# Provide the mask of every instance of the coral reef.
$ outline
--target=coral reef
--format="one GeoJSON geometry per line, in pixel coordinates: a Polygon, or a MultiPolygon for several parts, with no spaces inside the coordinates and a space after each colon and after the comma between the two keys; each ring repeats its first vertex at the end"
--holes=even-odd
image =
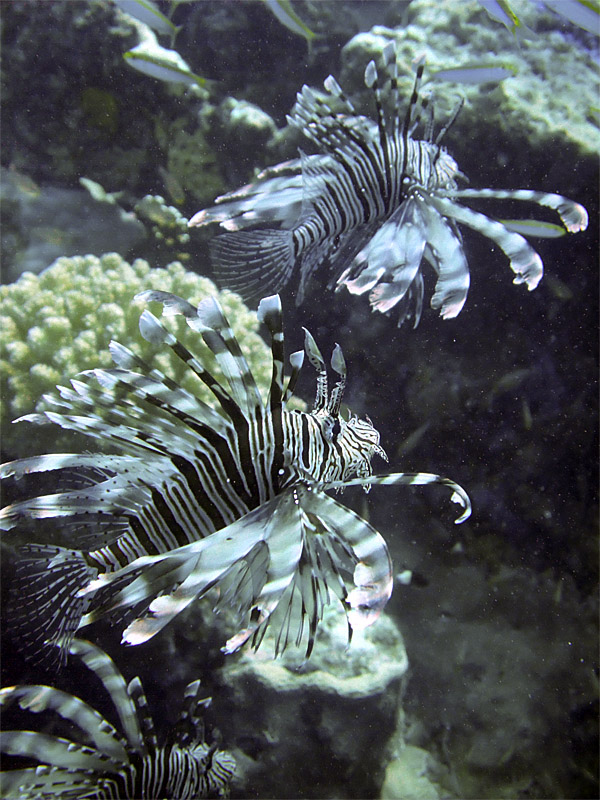
{"type": "MultiPolygon", "coordinates": [[[[521,796],[536,797],[588,797],[593,785],[592,753],[582,759],[577,752],[578,721],[591,716],[597,687],[589,643],[596,638],[597,606],[592,600],[582,600],[572,581],[565,577],[556,580],[520,567],[500,566],[486,576],[481,569],[482,558],[464,554],[459,546],[434,557],[434,549],[440,550],[439,536],[427,534],[419,546],[420,555],[405,541],[397,543],[396,563],[410,563],[423,576],[419,586],[397,586],[395,597],[411,662],[411,678],[404,700],[407,723],[403,731],[403,743],[431,751],[423,775],[445,790],[439,796],[496,798],[521,796]],[[557,760],[552,768],[534,769],[550,757],[557,760]],[[443,657],[431,659],[432,642],[443,657]],[[569,786],[578,786],[578,794],[569,794],[569,786]]],[[[388,768],[388,781],[393,787],[401,776],[402,751],[399,747],[399,763],[388,768]]]]}
{"type": "MultiPolygon", "coordinates": [[[[132,300],[135,294],[146,289],[159,289],[181,295],[195,303],[209,295],[217,295],[236,332],[242,339],[252,368],[262,388],[269,386],[270,372],[268,352],[257,330],[256,316],[249,312],[237,296],[229,292],[218,293],[212,282],[186,270],[177,262],[163,269],[152,269],[148,263],[139,259],[130,264],[115,252],[98,257],[90,255],[59,259],[39,275],[26,273],[15,283],[0,287],[2,340],[0,353],[1,391],[4,402],[2,412],[3,447],[7,453],[22,456],[50,445],[50,441],[38,430],[28,439],[17,426],[8,425],[11,419],[44,407],[42,395],[87,368],[111,365],[108,342],[113,338],[147,358],[156,367],[167,371],[176,379],[185,375],[185,368],[173,357],[162,353],[153,357],[149,347],[145,349],[138,330],[139,308],[132,300]]],[[[185,323],[174,327],[185,343],[188,339],[185,323]]],[[[205,400],[210,400],[210,392],[206,389],[205,400]]]]}
{"type": "MultiPolygon", "coordinates": [[[[391,35],[398,49],[402,91],[407,95],[412,81],[410,66],[416,56],[425,54],[429,76],[439,69],[467,64],[490,63],[495,57],[515,68],[516,75],[499,83],[473,86],[437,81],[430,83],[441,118],[451,111],[460,95],[465,97],[465,105],[452,132],[451,152],[464,170],[470,142],[477,141],[477,158],[484,165],[489,157],[492,166],[509,153],[511,169],[522,168],[531,157],[532,150],[541,152],[549,162],[561,150],[563,159],[595,156],[600,148],[600,132],[592,117],[592,109],[597,106],[598,74],[593,53],[562,34],[562,20],[531,5],[523,4],[518,13],[534,32],[516,46],[512,33],[490,19],[480,3],[449,0],[441,6],[434,0],[412,0],[406,15],[409,24],[395,29],[374,27],[371,31],[359,34],[348,42],[342,52],[342,82],[361,92],[360,79],[366,63],[378,57],[391,35]],[[577,103],[573,103],[573,75],[577,77],[577,103]]],[[[567,194],[581,191],[573,182],[561,183],[561,189],[567,194]]],[[[482,186],[485,178],[477,177],[482,186]]]]}
{"type": "Polygon", "coordinates": [[[226,741],[238,748],[236,756],[249,797],[284,798],[375,797],[378,793],[387,759],[387,744],[398,723],[403,682],[408,665],[402,637],[393,622],[384,615],[376,625],[355,634],[350,647],[346,649],[347,625],[340,615],[327,611],[311,660],[305,663],[296,655],[286,653],[275,661],[245,651],[235,663],[228,663],[221,672],[221,696],[226,709],[221,724],[226,741]]]}

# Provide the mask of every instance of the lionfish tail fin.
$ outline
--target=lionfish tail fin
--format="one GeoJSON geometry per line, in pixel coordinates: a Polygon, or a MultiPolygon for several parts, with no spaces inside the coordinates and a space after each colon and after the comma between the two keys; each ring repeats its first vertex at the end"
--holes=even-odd
{"type": "Polygon", "coordinates": [[[20,549],[22,557],[17,563],[15,576],[10,590],[7,612],[9,621],[8,629],[27,660],[48,666],[60,667],[64,664],[74,635],[90,600],[78,597],[78,592],[96,576],[96,570],[87,564],[81,552],[55,546],[37,545],[27,545],[20,549]]]}
{"type": "Polygon", "coordinates": [[[276,293],[290,279],[294,266],[294,253],[293,232],[289,230],[265,230],[261,231],[242,231],[224,234],[217,237],[210,244],[211,257],[216,276],[229,289],[237,292],[245,298],[261,297],[270,292],[276,293]]]}

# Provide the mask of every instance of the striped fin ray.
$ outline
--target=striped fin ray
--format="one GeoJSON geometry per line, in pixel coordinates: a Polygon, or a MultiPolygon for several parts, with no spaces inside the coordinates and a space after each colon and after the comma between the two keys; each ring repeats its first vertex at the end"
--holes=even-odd
{"type": "MultiPolygon", "coordinates": [[[[211,484],[211,464],[217,469],[221,468],[228,483],[219,480],[222,498],[226,496],[234,506],[249,501],[255,490],[246,480],[241,460],[245,457],[242,449],[239,458],[232,452],[230,442],[234,435],[233,424],[219,415],[220,422],[217,428],[195,421],[185,413],[164,404],[159,404],[159,414],[154,411],[154,400],[147,406],[119,397],[112,391],[98,392],[90,386],[85,393],[86,400],[98,413],[77,416],[63,415],[54,419],[64,426],[73,426],[98,438],[111,439],[119,443],[122,449],[138,456],[141,449],[143,458],[136,462],[136,473],[140,479],[136,482],[122,478],[115,480],[114,506],[121,496],[133,495],[133,499],[124,509],[135,513],[141,505],[148,502],[148,490],[143,486],[141,478],[147,485],[164,484],[169,480],[175,480],[185,464],[188,479],[195,482],[197,472],[202,472],[207,489],[211,484]]],[[[128,374],[109,375],[105,372],[100,378],[108,386],[117,380],[123,391],[129,386],[128,374]]],[[[232,401],[227,400],[234,407],[238,425],[247,426],[246,417],[232,401]]],[[[61,395],[74,406],[78,397],[64,388],[61,395]]],[[[97,502],[105,502],[100,493],[97,502]]]]}
{"type": "MultiPolygon", "coordinates": [[[[259,646],[269,625],[275,632],[275,653],[281,652],[291,643],[300,644],[308,620],[307,657],[311,652],[318,623],[329,600],[329,588],[353,609],[350,619],[354,627],[372,624],[391,593],[391,564],[384,541],[373,528],[334,500],[300,485],[248,514],[245,518],[201,541],[165,555],[141,559],[101,580],[103,587],[116,581],[121,588],[120,578],[127,573],[135,575],[133,582],[119,591],[106,608],[97,609],[98,615],[115,608],[134,605],[144,598],[156,597],[149,604],[149,613],[132,622],[124,632],[123,641],[137,645],[152,637],[194,600],[214,585],[224,590],[217,606],[229,605],[250,622],[226,642],[223,652],[232,653],[250,638],[254,647],[259,646]],[[261,542],[268,546],[268,559],[261,561],[262,578],[257,579],[257,570],[236,570],[231,584],[231,569],[265,551],[255,549],[261,542]],[[348,595],[341,573],[348,570],[354,566],[355,593],[348,595]],[[178,585],[168,594],[159,594],[174,584],[178,585]],[[315,543],[315,527],[321,544],[315,543]]],[[[97,617],[95,612],[84,623],[97,617]]]]}
{"type": "MultiPolygon", "coordinates": [[[[230,569],[253,553],[262,542],[267,542],[269,549],[269,561],[262,561],[263,577],[253,572],[254,590],[247,594],[247,603],[258,603],[257,595],[264,600],[265,581],[270,580],[269,591],[282,592],[291,579],[300,553],[298,541],[299,534],[294,533],[295,505],[292,494],[288,491],[255,509],[231,525],[200,541],[159,556],[138,559],[119,571],[103,576],[87,589],[92,592],[101,587],[104,591],[109,584],[118,582],[119,592],[106,603],[83,619],[82,624],[87,624],[108,611],[131,606],[154,597],[149,604],[149,613],[133,622],[124,632],[123,639],[130,644],[138,644],[151,638],[192,602],[226,577],[230,569]],[[135,578],[130,585],[121,588],[121,579],[131,573],[135,578]],[[175,587],[169,594],[160,594],[175,587]],[[139,575],[139,567],[144,567],[143,573],[139,575]]],[[[241,594],[229,591],[242,614],[249,613],[249,607],[239,608],[241,594]]]]}
{"type": "Polygon", "coordinates": [[[100,752],[111,758],[122,762],[127,759],[127,754],[121,737],[117,730],[94,709],[82,700],[58,689],[42,685],[29,685],[8,687],[0,690],[0,706],[6,708],[16,702],[21,709],[36,713],[52,711],[73,724],[86,734],[100,752]]]}
{"type": "Polygon", "coordinates": [[[411,137],[419,123],[420,117],[419,103],[421,98],[420,91],[421,85],[425,67],[425,56],[421,55],[414,59],[412,66],[415,76],[412,93],[407,107],[402,129],[402,135],[405,140],[411,137]]]}
{"type": "MultiPolygon", "coordinates": [[[[96,370],[81,376],[84,380],[72,380],[72,388],[58,387],[59,395],[47,395],[43,398],[55,409],[25,416],[21,420],[41,424],[49,421],[65,429],[74,431],[96,439],[110,441],[123,452],[147,458],[149,451],[163,453],[168,452],[163,443],[165,439],[171,438],[185,446],[186,436],[188,442],[192,441],[192,431],[197,432],[202,424],[186,413],[155,399],[151,393],[140,392],[130,380],[132,373],[116,370],[96,370]],[[141,401],[141,405],[126,396],[130,387],[141,401]],[[179,423],[184,420],[184,427],[179,423]]],[[[226,427],[221,418],[220,429],[226,427]]]]}
{"type": "Polygon", "coordinates": [[[243,413],[242,409],[219,382],[205,369],[197,358],[182,344],[177,340],[175,336],[164,328],[156,317],[149,310],[144,310],[140,318],[140,332],[145,339],[155,345],[166,345],[182,362],[186,364],[189,368],[210,390],[218,401],[224,412],[234,420],[238,419],[243,413]]]}
{"type": "MultiPolygon", "coordinates": [[[[192,217],[189,223],[190,227],[202,227],[215,223],[220,223],[222,228],[230,232],[237,231],[257,224],[280,224],[285,228],[291,228],[299,218],[305,193],[302,181],[300,159],[295,159],[262,171],[257,177],[258,183],[251,184],[216,198],[214,207],[200,211],[192,217]]],[[[309,157],[318,161],[324,158],[321,154],[309,157]]]]}
{"type": "Polygon", "coordinates": [[[266,291],[277,291],[288,282],[293,272],[295,264],[294,241],[292,230],[277,230],[240,231],[217,236],[210,244],[211,259],[216,275],[232,291],[238,292],[247,299],[261,298],[266,291]]]}
{"type": "Polygon", "coordinates": [[[425,222],[416,199],[412,198],[405,202],[375,234],[356,256],[352,263],[339,278],[337,282],[338,289],[343,285],[353,294],[362,294],[369,291],[369,298],[372,308],[385,314],[404,298],[417,276],[427,241],[427,232],[425,222]]]}
{"type": "Polygon", "coordinates": [[[317,372],[317,382],[316,395],[312,412],[315,414],[326,409],[328,400],[328,379],[326,367],[324,359],[313,337],[307,329],[303,328],[305,335],[305,351],[311,364],[317,372]]]}
{"type": "MultiPolygon", "coordinates": [[[[152,430],[156,428],[161,434],[153,437],[154,446],[166,453],[166,448],[156,443],[161,440],[181,440],[184,448],[186,442],[193,443],[207,428],[226,435],[231,427],[227,420],[203,402],[181,390],[181,394],[166,388],[164,384],[146,376],[133,373],[127,370],[113,369],[109,370],[95,370],[89,375],[101,385],[101,390],[95,390],[93,386],[86,386],[80,382],[73,384],[80,395],[86,395],[89,405],[97,409],[105,408],[104,418],[114,417],[115,423],[119,425],[134,418],[137,425],[152,430]],[[135,411],[135,418],[130,412],[135,411]],[[142,402],[136,402],[133,397],[142,402]]],[[[72,393],[63,390],[62,396],[74,404],[77,400],[72,393]]],[[[151,440],[146,436],[141,440],[146,443],[151,440]]]]}
{"type": "Polygon", "coordinates": [[[354,512],[327,496],[318,496],[308,490],[303,490],[301,497],[301,503],[304,511],[313,514],[325,529],[333,531],[340,542],[347,546],[356,562],[353,575],[354,587],[346,599],[346,605],[350,607],[348,614],[350,626],[354,629],[361,629],[370,625],[377,619],[391,595],[393,586],[393,573],[391,560],[387,546],[384,540],[376,530],[354,512]]]}
{"type": "Polygon", "coordinates": [[[201,680],[195,680],[187,685],[185,690],[180,714],[177,723],[169,732],[168,743],[172,745],[176,744],[182,748],[193,747],[204,740],[204,722],[197,709],[208,709],[211,704],[211,697],[201,698],[201,680]]]}
{"type": "Polygon", "coordinates": [[[196,308],[181,298],[166,292],[150,291],[141,293],[136,297],[147,302],[154,301],[163,303],[163,315],[168,316],[183,314],[189,327],[201,333],[205,342],[213,353],[231,388],[234,401],[248,414],[253,409],[262,405],[262,399],[246,360],[230,326],[214,298],[205,298],[196,308]]]}
{"type": "Polygon", "coordinates": [[[515,190],[469,189],[452,191],[452,197],[463,197],[519,200],[527,202],[531,202],[556,211],[568,232],[573,233],[586,230],[588,223],[588,213],[583,206],[558,194],[539,192],[526,189],[515,190]]]}
{"type": "Polygon", "coordinates": [[[389,473],[387,474],[373,475],[365,477],[350,479],[343,481],[330,481],[324,485],[323,489],[340,488],[356,485],[364,486],[383,485],[422,485],[439,484],[447,487],[452,491],[451,500],[461,506],[463,513],[455,520],[455,524],[459,524],[465,521],[471,514],[471,502],[466,492],[460,485],[449,479],[433,473],[389,473]]]}
{"type": "Polygon", "coordinates": [[[49,762],[55,766],[67,769],[77,769],[103,771],[111,769],[117,769],[121,766],[120,762],[104,754],[93,748],[66,739],[32,731],[24,731],[2,730],[0,734],[0,751],[10,755],[28,757],[49,762]]]}
{"type": "MultiPolygon", "coordinates": [[[[6,529],[13,527],[23,518],[44,519],[90,515],[94,515],[98,518],[105,514],[122,515],[139,513],[140,508],[148,502],[151,496],[149,489],[140,482],[132,483],[122,476],[107,479],[100,487],[93,487],[79,491],[42,495],[17,502],[3,509],[3,525],[6,529]]],[[[148,477],[157,478],[157,473],[150,469],[147,473],[148,477]]],[[[147,471],[140,464],[140,475],[147,471]]],[[[133,466],[130,461],[129,466],[133,466]]]]}
{"type": "Polygon", "coordinates": [[[77,592],[96,577],[97,570],[88,565],[80,552],[54,546],[33,544],[23,546],[21,552],[22,558],[17,562],[15,578],[10,590],[8,605],[8,629],[25,657],[36,658],[40,663],[52,666],[64,664],[69,646],[82,614],[87,610],[88,600],[77,596],[77,592]]]}
{"type": "Polygon", "coordinates": [[[543,264],[539,255],[520,234],[510,231],[501,223],[491,219],[483,214],[461,206],[447,198],[437,197],[431,197],[430,203],[441,213],[445,216],[467,225],[496,242],[510,260],[510,266],[515,275],[513,283],[525,283],[530,291],[536,288],[543,275],[543,264]]]}
{"type": "Polygon", "coordinates": [[[341,347],[336,342],[331,358],[331,368],[340,376],[339,380],[331,391],[328,406],[329,415],[336,417],[339,415],[347,378],[346,365],[341,347]]]}
{"type": "Polygon", "coordinates": [[[98,647],[90,642],[76,638],[70,645],[69,652],[79,657],[89,670],[95,673],[109,695],[118,714],[122,730],[126,737],[129,747],[140,753],[145,753],[145,748],[135,706],[123,677],[110,657],[98,647]]]}
{"type": "Polygon", "coordinates": [[[39,765],[41,766],[0,772],[0,793],[3,798],[23,800],[54,800],[59,797],[63,800],[95,800],[99,797],[98,792],[98,782],[96,774],[93,770],[71,768],[67,769],[54,766],[39,765]]]}
{"type": "MultiPolygon", "coordinates": [[[[163,404],[199,421],[218,429],[223,426],[223,417],[205,403],[180,386],[173,380],[156,369],[152,369],[140,358],[136,356],[127,348],[116,342],[110,342],[109,349],[112,357],[117,366],[122,370],[130,373],[131,390],[135,394],[159,407],[163,404]]],[[[92,374],[98,374],[95,370],[92,374]]]]}
{"type": "Polygon", "coordinates": [[[295,389],[303,364],[305,352],[303,351],[298,351],[291,353],[289,358],[291,367],[292,367],[286,388],[283,397],[283,405],[285,406],[290,400],[293,397],[295,389]]]}
{"type": "Polygon", "coordinates": [[[282,423],[284,387],[284,339],[281,301],[278,295],[261,299],[257,312],[257,319],[266,325],[270,335],[272,359],[272,374],[268,400],[270,429],[272,433],[272,455],[270,468],[271,480],[271,485],[275,487],[279,485],[280,479],[284,473],[284,439],[282,423]]]}
{"type": "Polygon", "coordinates": [[[258,306],[257,315],[258,320],[267,326],[271,339],[271,347],[273,363],[271,384],[269,394],[269,404],[272,412],[282,404],[284,392],[284,339],[281,301],[278,295],[262,298],[258,306]]]}
{"type": "Polygon", "coordinates": [[[348,593],[342,574],[344,570],[351,573],[352,560],[341,559],[340,549],[322,519],[313,518],[302,510],[304,550],[292,581],[287,587],[273,613],[255,633],[251,644],[256,648],[260,644],[269,624],[274,629],[274,656],[282,654],[289,644],[299,648],[306,638],[305,658],[309,659],[314,646],[318,625],[322,619],[325,608],[330,602],[330,591],[344,605],[348,593]]]}
{"type": "MultiPolygon", "coordinates": [[[[379,144],[383,158],[383,173],[385,176],[385,196],[390,197],[392,190],[392,178],[390,160],[390,150],[388,142],[388,136],[386,128],[386,120],[378,78],[377,68],[374,61],[370,61],[367,65],[364,78],[366,87],[374,90],[377,115],[377,122],[379,134],[379,144]]],[[[393,57],[395,62],[395,49],[393,44],[385,46],[383,54],[385,67],[389,67],[390,52],[393,52],[393,57]]]]}
{"type": "Polygon", "coordinates": [[[437,277],[434,293],[430,301],[431,307],[439,311],[443,319],[455,318],[461,311],[466,300],[470,284],[470,275],[460,236],[454,227],[449,224],[444,217],[436,213],[424,202],[419,202],[421,217],[426,228],[426,246],[424,252],[425,258],[435,269],[437,277]]]}
{"type": "Polygon", "coordinates": [[[131,699],[135,708],[135,712],[140,735],[140,740],[143,744],[143,752],[151,754],[155,752],[158,746],[158,742],[153,720],[150,713],[146,697],[140,679],[136,676],[131,680],[127,686],[127,694],[131,699]]]}

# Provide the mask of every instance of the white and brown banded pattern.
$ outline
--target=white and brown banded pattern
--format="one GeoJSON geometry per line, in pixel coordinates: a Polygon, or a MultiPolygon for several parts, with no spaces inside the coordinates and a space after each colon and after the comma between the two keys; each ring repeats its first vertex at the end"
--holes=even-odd
{"type": "Polygon", "coordinates": [[[235,609],[241,626],[223,648],[229,653],[249,639],[258,648],[269,625],[275,627],[276,653],[295,643],[310,654],[323,610],[331,595],[342,603],[353,629],[372,623],[391,596],[393,571],[385,540],[369,524],[326,493],[352,485],[396,484],[443,483],[463,507],[462,521],[471,512],[468,497],[460,487],[441,476],[397,473],[373,477],[370,464],[374,454],[388,460],[371,421],[340,413],[347,368],[339,345],[332,351],[331,366],[337,380],[330,391],[326,363],[312,335],[305,330],[305,350],[291,354],[291,375],[285,380],[282,311],[278,295],[262,299],[257,314],[270,333],[273,365],[269,396],[264,402],[237,341],[217,302],[210,298],[195,308],[185,300],[163,292],[145,292],[141,299],[162,303],[164,315],[181,314],[213,353],[226,379],[220,384],[204,367],[201,359],[181,344],[148,309],[142,313],[139,326],[143,337],[158,347],[168,348],[214,393],[213,409],[119,344],[110,344],[116,368],[89,371],[50,398],[55,410],[26,417],[32,423],[50,422],[99,440],[116,454],[44,455],[2,465],[2,478],[20,478],[33,473],[81,474],[73,489],[23,500],[0,511],[0,525],[8,530],[30,520],[52,522],[73,545],[33,544],[23,547],[9,618],[26,656],[64,654],[77,628],[117,611],[125,642],[136,645],[151,638],[187,606],[215,586],[220,590],[217,606],[235,609]],[[288,410],[305,352],[317,373],[317,392],[312,412],[288,410]]]}
{"type": "MultiPolygon", "coordinates": [[[[266,291],[280,289],[295,273],[299,273],[298,302],[302,302],[305,286],[316,269],[328,268],[331,288],[368,296],[372,310],[398,313],[398,326],[410,318],[416,327],[421,315],[424,291],[422,262],[428,261],[438,277],[430,305],[446,319],[458,316],[466,300],[471,278],[457,223],[468,226],[496,243],[508,258],[517,283],[524,283],[532,291],[543,275],[542,259],[525,238],[511,226],[461,205],[463,199],[502,199],[523,201],[554,210],[570,234],[586,229],[589,215],[581,205],[559,195],[525,190],[459,189],[457,181],[464,177],[455,161],[440,143],[459,109],[434,138],[431,112],[426,117],[427,101],[418,96],[424,69],[423,58],[416,62],[414,88],[406,111],[402,110],[399,95],[395,44],[390,42],[382,53],[383,85],[373,60],[367,65],[364,79],[374,98],[376,120],[360,115],[332,75],[324,81],[325,93],[303,86],[287,122],[307,136],[318,152],[266,169],[253,183],[216,199],[214,206],[198,212],[189,223],[200,227],[216,223],[229,232],[213,238],[211,249],[215,270],[223,284],[247,297],[262,296],[266,291]],[[420,126],[425,130],[424,138],[415,138],[420,126]]],[[[529,228],[530,235],[557,236],[557,226],[540,223],[529,228]]]]}
{"type": "Polygon", "coordinates": [[[3,754],[36,761],[37,766],[9,769],[0,773],[0,795],[7,800],[49,800],[53,798],[73,798],[101,800],[128,798],[139,800],[166,797],[180,800],[226,796],[235,770],[235,761],[229,753],[205,742],[203,721],[198,711],[210,704],[210,698],[200,699],[200,681],[195,681],[186,686],[180,718],[163,744],[159,744],[142,686],[137,677],[127,683],[108,655],[88,641],[74,640],[70,647],[71,654],[78,656],[99,679],[111,700],[119,720],[118,729],[82,699],[47,685],[23,685],[4,688],[0,692],[0,700],[4,719],[9,718],[11,704],[33,714],[50,712],[73,726],[73,739],[33,730],[8,730],[5,723],[0,736],[0,750],[3,754]]]}

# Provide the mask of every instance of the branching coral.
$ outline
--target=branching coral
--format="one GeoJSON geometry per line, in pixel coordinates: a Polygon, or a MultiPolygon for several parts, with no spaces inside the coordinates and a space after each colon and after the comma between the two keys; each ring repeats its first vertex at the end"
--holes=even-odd
{"type": "MultiPolygon", "coordinates": [[[[242,340],[252,370],[262,387],[268,387],[270,370],[267,350],[257,331],[256,315],[250,313],[238,296],[230,292],[219,292],[211,281],[187,270],[177,261],[162,269],[152,269],[147,262],[139,259],[129,264],[118,254],[113,253],[98,257],[90,255],[60,258],[39,275],[25,273],[13,284],[0,286],[2,340],[0,348],[3,447],[11,454],[24,455],[44,446],[38,429],[35,442],[23,441],[22,428],[8,424],[17,417],[45,407],[42,395],[90,367],[109,366],[111,361],[107,346],[111,339],[116,339],[150,362],[152,366],[167,372],[186,386],[183,366],[166,353],[154,354],[150,346],[141,339],[138,329],[139,307],[131,301],[137,293],[145,289],[158,289],[184,296],[194,303],[209,295],[217,296],[238,337],[242,340]]],[[[185,343],[189,332],[180,320],[173,320],[173,330],[185,343]]],[[[210,401],[209,391],[195,385],[194,389],[205,401],[210,401]]],[[[218,371],[216,364],[211,364],[211,369],[218,371]]]]}

